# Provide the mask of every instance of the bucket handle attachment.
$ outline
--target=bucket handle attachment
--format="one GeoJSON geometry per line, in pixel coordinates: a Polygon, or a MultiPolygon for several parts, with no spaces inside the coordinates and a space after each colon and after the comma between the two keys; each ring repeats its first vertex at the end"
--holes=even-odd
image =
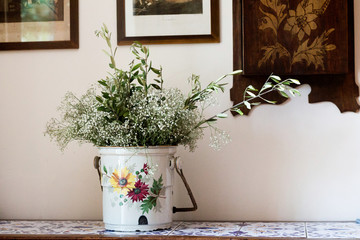
{"type": "Polygon", "coordinates": [[[174,206],[173,209],[173,213],[180,212],[185,212],[196,211],[198,207],[196,201],[189,185],[183,173],[182,167],[181,165],[181,161],[179,157],[176,157],[174,158],[175,162],[175,167],[176,171],[182,180],[184,184],[190,198],[192,203],[193,207],[187,208],[178,208],[174,206]]]}
{"type": "MultiPolygon", "coordinates": [[[[176,171],[182,180],[188,193],[192,203],[193,207],[185,208],[178,208],[174,206],[173,209],[173,213],[179,212],[183,212],[196,211],[198,207],[196,201],[189,185],[184,175],[181,164],[181,161],[179,157],[175,157],[174,160],[174,167],[176,171]]],[[[103,189],[103,187],[101,185],[101,179],[100,160],[101,159],[99,156],[95,156],[94,159],[94,168],[97,170],[99,178],[101,189],[102,191],[103,189]]]]}
{"type": "Polygon", "coordinates": [[[102,159],[98,156],[95,156],[94,159],[94,163],[93,161],[94,167],[97,170],[99,178],[101,190],[103,190],[103,188],[101,182],[101,173],[100,166],[101,168],[100,159],[102,159]]]}

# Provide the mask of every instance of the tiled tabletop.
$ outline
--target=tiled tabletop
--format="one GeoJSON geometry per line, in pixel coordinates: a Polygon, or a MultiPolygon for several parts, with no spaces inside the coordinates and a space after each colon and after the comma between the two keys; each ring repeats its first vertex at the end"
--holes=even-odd
{"type": "Polygon", "coordinates": [[[360,239],[360,225],[355,222],[174,222],[169,230],[146,232],[117,232],[105,231],[102,221],[0,221],[0,235],[11,235],[15,234],[30,235],[89,235],[126,237],[133,236],[196,236],[219,237],[233,237],[256,238],[284,238],[288,239],[295,238],[322,239],[360,239]]]}

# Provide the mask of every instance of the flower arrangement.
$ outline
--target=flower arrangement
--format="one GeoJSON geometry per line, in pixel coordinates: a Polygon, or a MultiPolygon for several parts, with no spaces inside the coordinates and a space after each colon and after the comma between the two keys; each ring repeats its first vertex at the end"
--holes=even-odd
{"type": "MultiPolygon", "coordinates": [[[[213,124],[219,119],[227,117],[226,112],[231,111],[243,115],[242,107],[250,108],[260,104],[256,99],[271,103],[276,103],[265,98],[266,93],[277,91],[284,97],[288,97],[288,92],[293,95],[300,94],[297,90],[291,87],[291,84],[300,84],[298,80],[292,79],[281,80],[278,76],[270,75],[260,91],[251,86],[246,87],[243,101],[224,111],[211,117],[206,117],[204,113],[205,109],[211,106],[211,98],[214,93],[224,91],[223,79],[229,76],[241,73],[241,69],[227,74],[214,81],[210,82],[205,88],[201,87],[198,75],[192,75],[189,79],[192,89],[186,96],[179,89],[173,88],[168,89],[164,87],[163,69],[154,67],[153,63],[149,59],[149,49],[139,43],[134,43],[131,47],[131,51],[135,58],[129,65],[129,70],[118,69],[115,59],[117,47],[113,48],[111,42],[111,34],[104,24],[100,31],[96,31],[96,35],[103,38],[109,47],[109,51],[104,51],[110,58],[110,67],[112,71],[106,78],[98,81],[98,85],[92,87],[83,95],[79,98],[70,92],[66,94],[59,108],[62,114],[60,119],[53,118],[48,122],[45,134],[47,134],[58,143],[62,151],[71,141],[92,143],[96,146],[119,146],[123,147],[134,146],[184,145],[192,151],[196,148],[196,143],[203,135],[204,129],[210,128],[214,147],[218,147],[227,141],[227,135],[213,124]]],[[[132,195],[132,199],[139,199],[146,196],[132,195]]],[[[144,190],[147,186],[137,186],[144,190]]],[[[132,185],[138,184],[132,180],[132,185]]],[[[110,177],[116,178],[116,174],[110,177]]]]}

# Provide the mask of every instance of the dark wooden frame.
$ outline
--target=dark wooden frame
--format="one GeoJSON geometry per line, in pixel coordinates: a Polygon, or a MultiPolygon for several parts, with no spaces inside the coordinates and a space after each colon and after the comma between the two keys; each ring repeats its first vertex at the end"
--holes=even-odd
{"type": "MultiPolygon", "coordinates": [[[[306,75],[290,76],[299,80],[303,84],[309,84],[311,87],[311,92],[309,95],[309,103],[315,103],[324,101],[328,101],[334,103],[338,107],[341,112],[351,111],[356,112],[359,110],[359,105],[356,100],[359,95],[359,89],[355,81],[354,66],[354,0],[348,0],[348,12],[347,16],[348,22],[348,72],[344,74],[310,75],[306,75]]],[[[242,5],[243,0],[233,0],[233,41],[234,45],[233,52],[233,63],[234,69],[243,69],[242,57],[243,55],[243,22],[242,5]]],[[[231,100],[235,103],[242,101],[243,93],[244,89],[250,84],[257,88],[260,88],[268,76],[262,75],[251,76],[243,75],[237,75],[239,76],[234,76],[233,87],[230,92],[231,100]]],[[[278,103],[283,103],[286,99],[278,97],[278,103]]],[[[281,73],[274,73],[276,74],[281,76],[281,73]]],[[[278,96],[271,96],[276,98],[278,96]]],[[[285,79],[287,76],[283,76],[285,79]]]]}
{"type": "Polygon", "coordinates": [[[211,34],[205,35],[187,35],[165,36],[152,36],[130,37],[126,37],[125,24],[125,0],[117,0],[117,39],[118,45],[129,45],[136,41],[140,42],[143,44],[171,44],[194,43],[220,43],[219,8],[219,0],[211,0],[211,34]]]}
{"type": "Polygon", "coordinates": [[[27,42],[0,42],[0,50],[24,50],[47,49],[75,49],[79,48],[79,13],[78,0],[70,0],[70,40],[66,41],[49,41],[27,42]]]}

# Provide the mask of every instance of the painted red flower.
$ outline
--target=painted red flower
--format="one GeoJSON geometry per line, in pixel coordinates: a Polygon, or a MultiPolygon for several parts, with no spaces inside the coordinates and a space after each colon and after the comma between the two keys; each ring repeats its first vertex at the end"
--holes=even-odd
{"type": "Polygon", "coordinates": [[[142,180],[138,180],[135,184],[135,188],[128,192],[127,196],[131,198],[132,202],[143,201],[149,193],[148,191],[149,189],[148,185],[142,182],[140,181],[142,180]]]}
{"type": "Polygon", "coordinates": [[[150,168],[149,167],[147,163],[145,163],[143,167],[144,172],[147,176],[148,174],[148,172],[150,168]]]}

